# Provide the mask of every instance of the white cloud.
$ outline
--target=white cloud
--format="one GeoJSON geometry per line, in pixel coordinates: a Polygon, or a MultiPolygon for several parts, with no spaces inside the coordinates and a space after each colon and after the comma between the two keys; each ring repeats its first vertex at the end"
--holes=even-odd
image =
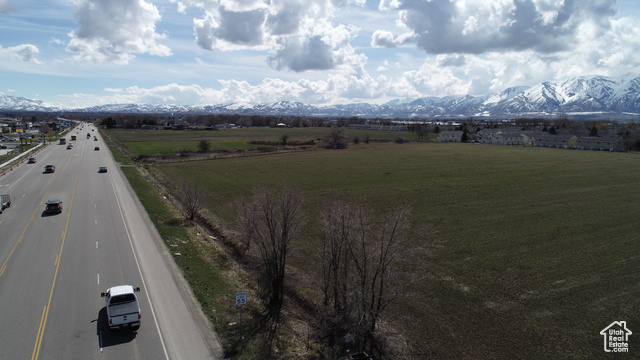
{"type": "Polygon", "coordinates": [[[206,50],[215,50],[219,46],[224,47],[225,42],[230,44],[249,47],[262,45],[263,41],[263,33],[264,11],[260,10],[236,11],[230,11],[222,7],[218,11],[217,18],[213,13],[209,13],[202,19],[194,19],[194,27],[197,37],[197,43],[206,50]]]}
{"type": "Polygon", "coordinates": [[[134,58],[136,54],[148,54],[160,56],[171,56],[171,50],[167,47],[156,42],[166,36],[157,33],[155,28],[156,24],[161,18],[159,11],[154,5],[143,0],[75,0],[76,10],[75,18],[79,25],[78,29],[69,34],[71,39],[67,47],[68,51],[78,53],[77,58],[82,60],[96,62],[113,62],[119,64],[126,64],[134,58]]]}
{"type": "MultiPolygon", "coordinates": [[[[270,103],[282,100],[300,101],[316,105],[365,101],[378,103],[395,98],[495,93],[516,85],[528,85],[587,74],[617,75],[630,72],[640,73],[640,31],[637,4],[631,0],[618,1],[618,6],[633,4],[633,10],[615,14],[615,0],[380,0],[377,7],[362,0],[168,0],[176,7],[171,9],[158,0],[60,0],[55,14],[33,11],[34,17],[3,15],[3,26],[10,32],[0,40],[0,51],[1,73],[20,72],[36,84],[39,75],[69,76],[68,87],[96,83],[99,94],[77,94],[67,98],[71,103],[89,105],[121,102],[189,104],[216,104],[224,102],[270,103]],[[75,11],[76,27],[64,27],[75,11]],[[73,56],[61,52],[62,43],[73,56]],[[36,66],[45,58],[48,66],[36,66]],[[72,57],[86,62],[68,61],[72,57]]],[[[57,96],[61,87],[57,84],[48,85],[50,96],[57,96]]],[[[25,15],[33,10],[25,4],[13,1],[25,15]]],[[[0,13],[9,5],[11,0],[0,0],[0,13]]],[[[8,82],[5,87],[18,88],[8,82]]]]}
{"type": "Polygon", "coordinates": [[[0,14],[7,14],[15,10],[10,0],[0,0],[0,14]]]}
{"type": "Polygon", "coordinates": [[[376,30],[373,34],[371,44],[373,46],[377,46],[381,47],[392,48],[397,46],[397,42],[392,32],[383,30],[376,30]]]}
{"type": "Polygon", "coordinates": [[[10,60],[28,62],[32,62],[38,64],[42,63],[36,59],[36,55],[40,52],[38,48],[34,45],[30,44],[22,44],[17,46],[6,48],[0,47],[0,58],[5,58],[10,60]]]}
{"type": "MultiPolygon", "coordinates": [[[[420,49],[431,54],[461,53],[474,54],[496,51],[520,51],[533,50],[538,52],[551,53],[565,50],[573,46],[573,38],[578,34],[581,24],[590,23],[602,32],[606,31],[615,12],[615,0],[593,0],[587,1],[567,0],[535,0],[530,1],[500,0],[487,1],[461,0],[454,1],[446,0],[420,1],[414,0],[382,0],[379,9],[398,12],[398,21],[405,33],[410,33],[410,37],[420,49]]],[[[396,43],[388,33],[376,33],[373,41],[376,45],[383,46],[396,43]]]]}
{"type": "Polygon", "coordinates": [[[331,23],[336,12],[344,7],[354,5],[359,6],[364,5],[364,0],[318,0],[314,1],[292,0],[251,0],[239,1],[223,0],[215,1],[193,0],[183,0],[178,5],[180,9],[191,7],[201,8],[204,12],[202,17],[193,20],[197,44],[204,49],[221,51],[244,50],[266,51],[274,54],[267,57],[267,63],[277,70],[291,70],[298,72],[335,69],[346,64],[360,63],[352,59],[361,59],[354,52],[349,42],[357,32],[357,28],[331,23]]]}

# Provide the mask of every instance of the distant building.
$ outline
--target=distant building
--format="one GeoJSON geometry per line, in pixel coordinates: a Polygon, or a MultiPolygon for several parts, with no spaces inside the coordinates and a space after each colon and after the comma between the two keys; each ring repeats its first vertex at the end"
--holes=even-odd
{"type": "Polygon", "coordinates": [[[391,131],[408,131],[408,127],[405,125],[391,125],[369,124],[350,124],[346,126],[347,129],[368,130],[391,131]]]}
{"type": "Polygon", "coordinates": [[[226,123],[224,124],[220,124],[216,125],[216,128],[220,129],[221,128],[234,128],[237,126],[234,124],[226,123]]]}
{"type": "Polygon", "coordinates": [[[438,140],[441,142],[460,142],[462,141],[462,137],[464,133],[463,131],[443,131],[438,134],[438,140]]]}
{"type": "Polygon", "coordinates": [[[613,151],[618,152],[624,150],[624,142],[621,136],[614,135],[607,135],[609,136],[597,137],[581,137],[577,138],[575,148],[581,150],[613,151]]]}
{"type": "Polygon", "coordinates": [[[576,143],[577,137],[573,135],[549,135],[541,134],[534,137],[533,142],[534,146],[553,148],[574,149],[576,143]]]}

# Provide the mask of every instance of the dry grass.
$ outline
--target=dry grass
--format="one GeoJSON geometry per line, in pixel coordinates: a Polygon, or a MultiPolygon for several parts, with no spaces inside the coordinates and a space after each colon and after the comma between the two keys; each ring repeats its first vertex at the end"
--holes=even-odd
{"type": "MultiPolygon", "coordinates": [[[[291,262],[293,286],[308,301],[315,301],[318,244],[317,224],[313,219],[324,197],[332,190],[339,189],[367,198],[373,209],[381,209],[402,199],[414,203],[416,221],[430,225],[444,245],[429,260],[425,280],[389,309],[384,327],[391,330],[400,349],[410,349],[410,358],[505,359],[520,358],[597,358],[603,355],[600,331],[613,321],[626,320],[630,329],[640,329],[638,310],[640,291],[640,271],[637,216],[640,212],[640,192],[637,187],[640,170],[637,154],[626,154],[464,144],[429,144],[373,144],[356,146],[344,151],[319,151],[272,156],[150,166],[152,173],[166,181],[183,176],[196,178],[210,190],[207,209],[224,220],[228,220],[227,202],[257,185],[275,184],[283,180],[301,185],[305,192],[308,221],[295,258],[291,262]]],[[[296,315],[288,325],[292,334],[304,335],[304,324],[295,313],[302,309],[292,307],[288,314],[296,315]]],[[[293,339],[288,345],[297,350],[305,339],[293,339]]],[[[236,273],[227,263],[221,272],[236,273]]]]}

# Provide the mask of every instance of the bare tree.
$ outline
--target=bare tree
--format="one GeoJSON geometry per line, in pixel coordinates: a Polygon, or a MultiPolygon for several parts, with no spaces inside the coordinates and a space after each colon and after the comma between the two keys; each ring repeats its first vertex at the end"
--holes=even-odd
{"type": "Polygon", "coordinates": [[[242,241],[244,244],[243,256],[249,250],[256,235],[257,228],[256,219],[256,212],[255,203],[251,197],[247,196],[242,196],[231,202],[231,210],[234,215],[234,224],[241,236],[242,241]]]}
{"type": "Polygon", "coordinates": [[[254,212],[254,230],[252,234],[257,251],[262,262],[264,279],[260,282],[266,301],[267,310],[270,316],[278,323],[283,302],[286,263],[292,243],[296,240],[302,220],[301,204],[302,200],[302,194],[299,187],[291,185],[283,185],[278,191],[266,188],[254,188],[251,208],[254,212]]]}
{"type": "Polygon", "coordinates": [[[331,196],[321,213],[321,224],[324,236],[323,247],[323,275],[322,288],[324,297],[325,315],[323,331],[329,346],[339,352],[347,348],[351,350],[374,352],[382,352],[376,332],[376,326],[383,312],[405,289],[400,272],[396,269],[401,257],[418,254],[422,248],[411,235],[412,229],[410,218],[411,206],[401,205],[380,217],[372,217],[367,214],[366,208],[362,203],[344,196],[331,196]]]}
{"type": "Polygon", "coordinates": [[[179,183],[179,195],[178,199],[184,209],[186,217],[191,221],[193,221],[198,212],[204,207],[204,198],[206,193],[205,189],[193,181],[184,180],[179,183]]]}
{"type": "Polygon", "coordinates": [[[328,149],[346,149],[348,146],[348,138],[344,137],[344,132],[340,129],[334,128],[328,136],[319,143],[320,147],[328,149]]]}

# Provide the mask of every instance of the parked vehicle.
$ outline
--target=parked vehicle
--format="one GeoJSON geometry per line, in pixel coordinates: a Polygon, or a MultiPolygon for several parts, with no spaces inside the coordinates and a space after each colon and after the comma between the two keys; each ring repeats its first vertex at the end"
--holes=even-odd
{"type": "Polygon", "coordinates": [[[0,214],[3,213],[4,209],[9,208],[11,205],[10,195],[6,194],[2,194],[1,196],[0,194],[0,214]]]}
{"type": "Polygon", "coordinates": [[[106,292],[101,292],[101,297],[105,298],[108,323],[110,329],[116,329],[131,328],[133,331],[139,329],[141,322],[141,313],[136,292],[140,291],[139,287],[134,288],[130,285],[122,285],[109,288],[106,292]]]}

